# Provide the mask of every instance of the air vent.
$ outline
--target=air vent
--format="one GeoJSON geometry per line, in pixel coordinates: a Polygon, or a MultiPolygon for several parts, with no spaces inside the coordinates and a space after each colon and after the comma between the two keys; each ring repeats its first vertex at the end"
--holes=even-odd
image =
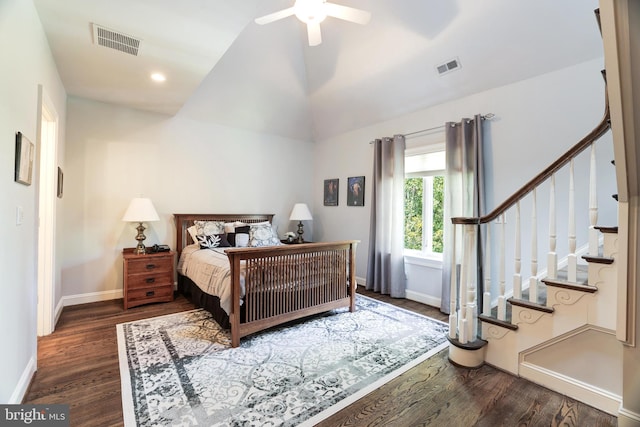
{"type": "Polygon", "coordinates": [[[436,66],[437,71],[441,75],[457,70],[461,68],[461,66],[460,62],[458,58],[454,58],[442,64],[436,66]]]}
{"type": "Polygon", "coordinates": [[[93,31],[93,40],[94,44],[105,47],[117,50],[134,56],[138,55],[139,48],[141,40],[114,30],[92,23],[93,31]]]}

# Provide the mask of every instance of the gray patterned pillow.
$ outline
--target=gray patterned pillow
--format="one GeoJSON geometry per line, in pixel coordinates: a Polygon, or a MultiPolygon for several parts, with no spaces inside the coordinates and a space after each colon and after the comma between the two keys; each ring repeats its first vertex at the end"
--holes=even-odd
{"type": "Polygon", "coordinates": [[[224,222],[220,221],[194,221],[194,225],[196,228],[196,235],[210,235],[223,234],[225,233],[224,222]]]}
{"type": "Polygon", "coordinates": [[[282,244],[279,239],[277,235],[272,228],[271,224],[251,224],[249,232],[249,242],[248,246],[253,247],[274,246],[282,244]]]}

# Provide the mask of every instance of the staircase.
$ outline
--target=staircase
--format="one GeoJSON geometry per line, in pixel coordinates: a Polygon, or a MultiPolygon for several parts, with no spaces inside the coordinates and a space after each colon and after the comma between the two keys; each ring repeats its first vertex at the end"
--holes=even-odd
{"type": "Polygon", "coordinates": [[[487,215],[477,218],[452,218],[459,248],[451,266],[450,361],[464,366],[473,367],[486,363],[530,380],[614,415],[618,413],[622,400],[623,333],[619,333],[626,321],[618,293],[618,227],[597,225],[599,207],[597,201],[596,144],[609,130],[609,105],[605,96],[605,111],[601,122],[586,136],[562,156],[487,215]],[[559,175],[568,182],[568,190],[561,189],[561,201],[568,204],[568,221],[557,230],[556,193],[556,180],[559,175]],[[586,191],[576,191],[575,161],[590,148],[588,164],[587,179],[578,179],[579,185],[586,184],[586,191]],[[588,230],[576,230],[578,212],[588,211],[588,230]],[[538,213],[547,208],[547,229],[540,231],[538,213]],[[557,251],[559,235],[566,239],[566,252],[560,258],[557,251]],[[528,258],[531,275],[523,280],[522,273],[523,258],[528,258]],[[524,222],[521,213],[522,205],[531,210],[530,220],[524,222]],[[547,256],[540,256],[539,242],[548,242],[547,256]],[[548,194],[548,203],[538,206],[538,194],[548,194]],[[522,255],[522,238],[528,239],[529,249],[522,255]],[[575,202],[586,198],[585,206],[575,202]],[[513,256],[513,260],[507,260],[507,253],[513,256]],[[507,281],[507,268],[512,280],[507,281]]]}

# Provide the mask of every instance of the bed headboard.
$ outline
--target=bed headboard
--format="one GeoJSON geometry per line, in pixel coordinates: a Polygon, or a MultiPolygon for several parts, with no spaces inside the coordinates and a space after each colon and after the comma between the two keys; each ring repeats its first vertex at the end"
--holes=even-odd
{"type": "Polygon", "coordinates": [[[173,214],[176,227],[176,251],[179,257],[183,248],[192,243],[191,237],[187,231],[187,228],[194,225],[194,221],[216,221],[231,222],[240,221],[249,224],[267,221],[271,222],[275,214],[173,214]]]}

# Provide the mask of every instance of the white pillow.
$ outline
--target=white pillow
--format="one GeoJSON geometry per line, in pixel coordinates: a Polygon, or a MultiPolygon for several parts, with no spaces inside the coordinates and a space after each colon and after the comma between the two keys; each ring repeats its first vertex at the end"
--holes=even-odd
{"type": "Polygon", "coordinates": [[[236,247],[247,247],[249,242],[249,234],[243,233],[237,233],[235,236],[235,241],[236,247]]]}
{"type": "Polygon", "coordinates": [[[197,227],[194,225],[187,228],[187,232],[188,232],[192,239],[192,242],[196,243],[198,242],[197,237],[198,233],[197,232],[197,227]]]}

